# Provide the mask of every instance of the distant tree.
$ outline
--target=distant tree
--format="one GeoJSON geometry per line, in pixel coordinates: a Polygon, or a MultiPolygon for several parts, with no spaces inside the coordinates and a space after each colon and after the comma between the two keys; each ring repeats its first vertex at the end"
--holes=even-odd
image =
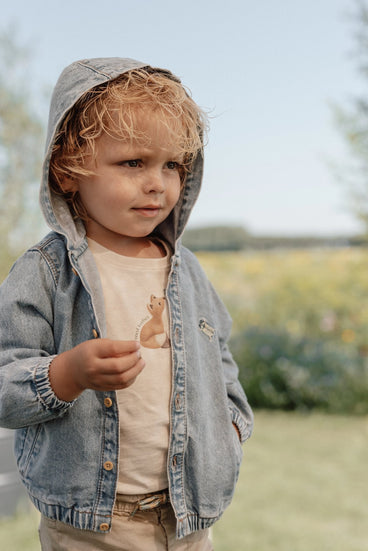
{"type": "MultiPolygon", "coordinates": [[[[337,178],[347,187],[351,210],[362,223],[366,233],[368,236],[368,88],[366,93],[354,99],[349,107],[334,106],[337,123],[348,146],[351,156],[351,161],[348,166],[343,167],[339,166],[337,178]]],[[[368,84],[368,5],[364,0],[355,1],[355,11],[353,18],[355,29],[354,38],[356,46],[355,56],[358,70],[362,76],[362,80],[368,84]]]]}
{"type": "Polygon", "coordinates": [[[246,248],[249,233],[243,227],[237,226],[209,226],[207,227],[188,229],[186,230],[183,236],[183,244],[193,251],[238,251],[246,248]]]}
{"type": "Polygon", "coordinates": [[[1,264],[0,277],[2,277],[10,262],[29,240],[37,225],[32,217],[37,209],[37,190],[40,178],[41,157],[44,129],[39,117],[33,108],[31,84],[32,80],[27,73],[29,61],[29,54],[27,49],[17,43],[14,37],[14,28],[6,31],[0,29],[0,258],[1,264]]]}

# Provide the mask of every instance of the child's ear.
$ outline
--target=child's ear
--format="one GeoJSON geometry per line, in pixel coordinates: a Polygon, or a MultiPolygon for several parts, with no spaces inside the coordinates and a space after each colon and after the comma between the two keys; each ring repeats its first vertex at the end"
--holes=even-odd
{"type": "Polygon", "coordinates": [[[76,179],[71,176],[69,177],[65,176],[62,181],[60,185],[62,192],[65,193],[78,191],[78,183],[76,179]]]}

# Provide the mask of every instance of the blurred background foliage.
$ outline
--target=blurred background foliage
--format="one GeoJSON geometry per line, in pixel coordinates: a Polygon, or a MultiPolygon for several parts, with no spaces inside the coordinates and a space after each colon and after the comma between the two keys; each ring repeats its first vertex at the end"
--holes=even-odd
{"type": "Polygon", "coordinates": [[[14,28],[1,31],[0,38],[0,261],[0,279],[4,277],[10,264],[28,244],[38,235],[42,224],[38,211],[38,192],[41,170],[41,162],[44,138],[44,126],[33,102],[34,94],[32,88],[33,80],[27,72],[31,52],[29,48],[18,44],[14,28]]]}
{"type": "Polygon", "coordinates": [[[310,410],[315,409],[336,413],[368,413],[368,280],[367,276],[368,252],[365,247],[351,248],[320,249],[258,251],[239,253],[198,253],[200,262],[229,309],[234,321],[231,349],[240,369],[240,378],[253,407],[310,410]]]}
{"type": "Polygon", "coordinates": [[[364,414],[368,412],[368,285],[367,272],[368,250],[368,103],[366,91],[368,82],[368,6],[364,0],[354,2],[350,21],[353,25],[355,41],[354,59],[363,82],[362,94],[352,99],[347,105],[331,105],[338,129],[350,151],[349,167],[336,164],[333,168],[338,183],[346,186],[346,208],[350,209],[361,223],[361,234],[354,237],[296,237],[254,236],[245,230],[237,228],[188,229],[182,241],[198,255],[201,262],[229,309],[234,321],[234,325],[231,347],[240,369],[240,378],[253,406],[263,408],[293,410],[308,410],[317,409],[332,413],[364,414]],[[222,244],[226,235],[227,245],[222,244]]]}
{"type": "Polygon", "coordinates": [[[352,98],[350,102],[345,105],[339,105],[335,104],[332,106],[338,129],[344,139],[350,154],[350,161],[347,166],[337,163],[334,168],[336,180],[346,187],[347,205],[361,223],[364,235],[368,237],[368,102],[367,95],[368,73],[368,6],[366,0],[356,0],[353,4],[350,20],[353,30],[353,36],[355,40],[355,48],[352,55],[362,82],[362,93],[358,96],[352,98]]]}

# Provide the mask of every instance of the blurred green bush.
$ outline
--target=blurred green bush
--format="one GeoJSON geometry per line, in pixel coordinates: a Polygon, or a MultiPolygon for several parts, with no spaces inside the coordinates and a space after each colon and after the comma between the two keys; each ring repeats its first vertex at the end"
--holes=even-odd
{"type": "Polygon", "coordinates": [[[368,364],[367,359],[359,355],[350,348],[339,345],[330,341],[315,340],[307,338],[296,338],[285,332],[274,331],[264,328],[250,328],[232,338],[231,349],[240,369],[240,380],[253,407],[292,410],[306,410],[317,409],[332,413],[368,413],[368,364]]]}
{"type": "Polygon", "coordinates": [[[229,309],[234,321],[231,349],[240,368],[240,377],[251,403],[255,407],[287,409],[318,409],[330,412],[361,413],[368,412],[368,250],[364,248],[343,248],[337,249],[278,250],[270,252],[198,254],[201,263],[229,309]]]}

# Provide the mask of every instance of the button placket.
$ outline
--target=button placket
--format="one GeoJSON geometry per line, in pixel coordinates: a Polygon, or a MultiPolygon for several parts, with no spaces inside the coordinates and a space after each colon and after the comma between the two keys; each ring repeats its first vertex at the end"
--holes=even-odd
{"type": "Polygon", "coordinates": [[[175,406],[175,408],[178,412],[181,408],[181,398],[179,393],[178,392],[175,396],[175,402],[174,400],[175,406]]]}

